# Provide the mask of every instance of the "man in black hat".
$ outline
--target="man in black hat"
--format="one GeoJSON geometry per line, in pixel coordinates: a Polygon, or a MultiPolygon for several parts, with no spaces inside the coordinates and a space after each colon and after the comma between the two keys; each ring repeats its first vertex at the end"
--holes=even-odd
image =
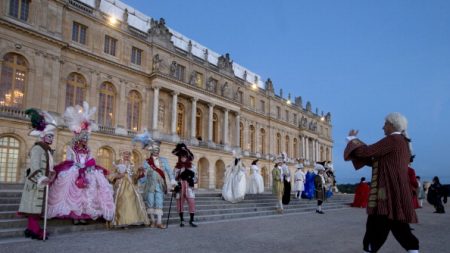
{"type": "Polygon", "coordinates": [[[196,168],[192,163],[194,156],[184,143],[179,143],[176,147],[171,153],[178,156],[178,161],[174,169],[175,179],[178,183],[178,187],[176,187],[177,193],[176,197],[177,201],[177,208],[180,218],[180,227],[184,227],[184,220],[183,216],[184,202],[187,201],[188,203],[190,218],[189,224],[193,227],[198,227],[194,222],[195,206],[195,200],[194,185],[197,181],[196,168]]]}

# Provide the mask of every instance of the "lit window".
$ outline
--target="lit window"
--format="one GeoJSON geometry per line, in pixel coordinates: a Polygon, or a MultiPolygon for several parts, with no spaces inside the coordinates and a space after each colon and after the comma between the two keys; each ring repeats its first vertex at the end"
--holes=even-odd
{"type": "Polygon", "coordinates": [[[127,128],[133,131],[139,131],[140,116],[142,100],[141,97],[137,91],[131,91],[129,94],[128,98],[127,107],[127,128]]]}
{"type": "Polygon", "coordinates": [[[0,81],[0,106],[3,106],[20,108],[24,105],[23,104],[25,90],[28,74],[28,65],[24,57],[18,54],[13,53],[9,53],[4,56],[2,65],[0,81]]]}
{"type": "Polygon", "coordinates": [[[86,82],[85,78],[81,75],[77,73],[71,73],[67,79],[66,88],[66,104],[65,102],[66,107],[77,105],[82,105],[82,104],[85,99],[86,86],[86,82]]]}
{"type": "Polygon", "coordinates": [[[106,82],[101,85],[100,90],[99,96],[98,115],[98,124],[102,126],[112,127],[114,123],[115,105],[114,107],[115,97],[115,92],[114,88],[112,84],[108,82],[106,82]]]}

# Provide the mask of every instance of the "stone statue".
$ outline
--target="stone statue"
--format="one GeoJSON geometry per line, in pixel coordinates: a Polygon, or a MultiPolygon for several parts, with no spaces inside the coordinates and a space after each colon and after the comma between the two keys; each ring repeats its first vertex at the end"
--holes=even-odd
{"type": "Polygon", "coordinates": [[[296,97],[295,98],[295,105],[300,106],[298,107],[303,108],[302,103],[302,97],[300,96],[296,97]]]}
{"type": "Polygon", "coordinates": [[[175,76],[176,72],[177,65],[176,61],[172,61],[170,68],[170,76],[175,76]]]}
{"type": "Polygon", "coordinates": [[[282,99],[283,97],[283,89],[280,89],[280,90],[279,94],[282,99]]]}
{"type": "Polygon", "coordinates": [[[331,121],[331,114],[332,113],[328,112],[325,117],[326,121],[329,122],[331,121]]]}
{"type": "Polygon", "coordinates": [[[194,71],[192,71],[189,79],[189,84],[194,85],[196,80],[196,72],[194,71]]]}
{"type": "Polygon", "coordinates": [[[188,47],[187,51],[188,49],[188,53],[191,53],[192,51],[192,42],[193,41],[189,40],[188,47]]]}
{"type": "Polygon", "coordinates": [[[243,79],[246,80],[247,80],[247,71],[245,70],[243,75],[243,79]]]}
{"type": "Polygon", "coordinates": [[[311,112],[311,103],[308,101],[307,100],[306,106],[306,110],[309,112],[311,112]]]}
{"type": "Polygon", "coordinates": [[[227,97],[229,96],[228,91],[228,82],[224,81],[226,82],[222,85],[221,90],[221,96],[227,97]]]}
{"type": "Polygon", "coordinates": [[[270,92],[274,92],[273,84],[270,78],[268,78],[265,83],[265,89],[270,92]]]}
{"type": "Polygon", "coordinates": [[[152,64],[152,71],[154,72],[158,72],[160,69],[160,64],[162,60],[159,58],[159,54],[157,54],[153,57],[152,64]]]}

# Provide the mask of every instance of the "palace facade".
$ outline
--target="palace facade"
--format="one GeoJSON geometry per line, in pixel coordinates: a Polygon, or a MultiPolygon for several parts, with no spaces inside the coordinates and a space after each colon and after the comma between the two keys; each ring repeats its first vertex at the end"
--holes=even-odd
{"type": "Polygon", "coordinates": [[[228,54],[220,55],[166,26],[164,19],[154,20],[118,0],[6,0],[0,2],[0,179],[1,183],[22,182],[28,163],[28,151],[36,140],[28,135],[31,125],[24,112],[26,108],[33,107],[48,111],[58,117],[59,125],[54,142],[56,163],[65,159],[65,147],[73,135],[64,125],[61,117],[66,107],[87,101],[98,109],[94,119],[100,128],[91,134],[90,147],[99,164],[109,169],[122,150],[133,150],[133,159],[136,164],[141,164],[148,154],[139,147],[132,147],[131,140],[134,135],[147,129],[154,138],[162,141],[161,155],[168,158],[172,166],[177,162],[171,152],[177,142],[183,141],[192,149],[199,174],[199,188],[221,188],[226,165],[232,162],[232,149],[242,153],[244,164],[249,165],[253,160],[259,157],[266,188],[271,186],[272,159],[285,151],[292,166],[297,158],[304,158],[311,167],[315,161],[332,160],[333,141],[332,136],[331,114],[312,110],[310,101],[304,104],[301,97],[284,96],[281,91],[275,94],[273,82],[269,79],[263,81],[260,76],[233,62],[228,54]]]}

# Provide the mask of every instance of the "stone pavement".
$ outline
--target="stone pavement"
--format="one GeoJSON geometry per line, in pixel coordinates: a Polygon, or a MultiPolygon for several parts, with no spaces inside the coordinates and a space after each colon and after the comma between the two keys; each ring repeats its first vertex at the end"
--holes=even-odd
{"type": "MultiPolygon", "coordinates": [[[[362,252],[362,238],[364,234],[366,215],[364,209],[347,208],[343,209],[326,211],[324,215],[313,213],[296,213],[267,217],[247,218],[239,220],[200,223],[198,228],[171,226],[165,230],[161,230],[150,228],[131,228],[127,230],[119,230],[80,232],[54,236],[45,242],[26,239],[19,239],[4,241],[0,244],[0,252],[15,253],[39,252],[78,253],[89,252],[93,253],[130,252],[194,252],[198,253],[225,252],[327,252],[362,252]]],[[[424,208],[418,210],[420,224],[411,225],[416,230],[412,231],[420,240],[421,252],[450,252],[450,214],[433,214],[433,208],[426,204],[424,208]]],[[[380,252],[392,253],[405,252],[390,234],[387,241],[380,252]]]]}

